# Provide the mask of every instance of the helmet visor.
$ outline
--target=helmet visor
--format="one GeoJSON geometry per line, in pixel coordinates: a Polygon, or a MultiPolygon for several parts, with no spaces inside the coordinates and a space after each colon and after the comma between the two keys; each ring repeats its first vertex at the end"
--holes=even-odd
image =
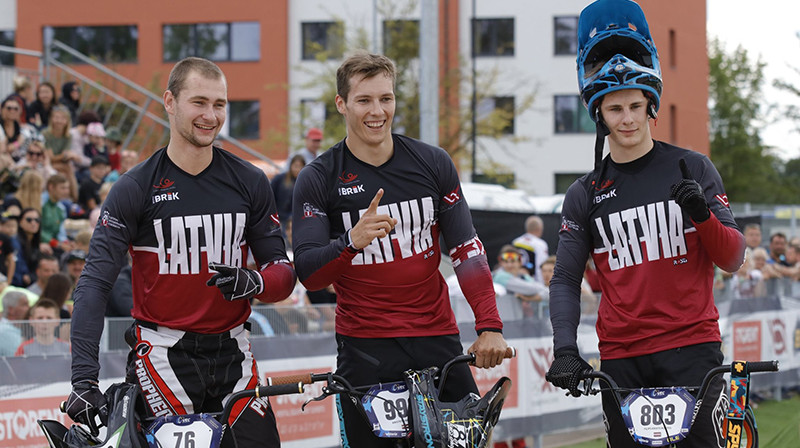
{"type": "Polygon", "coordinates": [[[582,59],[583,78],[587,79],[599,71],[603,66],[615,56],[619,54],[643,67],[654,69],[653,56],[652,49],[647,46],[642,40],[620,33],[601,38],[596,40],[594,45],[587,49],[586,57],[582,59]]]}

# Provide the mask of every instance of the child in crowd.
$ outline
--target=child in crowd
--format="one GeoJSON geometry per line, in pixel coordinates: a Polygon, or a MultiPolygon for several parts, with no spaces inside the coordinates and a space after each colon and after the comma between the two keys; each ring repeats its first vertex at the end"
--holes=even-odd
{"type": "Polygon", "coordinates": [[[24,356],[43,355],[66,354],[70,352],[70,347],[69,343],[56,338],[55,330],[59,325],[60,307],[52,300],[44,298],[36,302],[30,309],[28,319],[33,330],[33,337],[20,345],[14,356],[24,356]]]}

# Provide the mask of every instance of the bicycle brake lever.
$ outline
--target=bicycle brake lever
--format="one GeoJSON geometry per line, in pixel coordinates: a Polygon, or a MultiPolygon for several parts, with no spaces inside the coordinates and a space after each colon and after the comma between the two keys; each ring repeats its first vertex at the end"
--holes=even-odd
{"type": "Polygon", "coordinates": [[[301,407],[301,411],[305,412],[304,411],[306,405],[313,401],[321,401],[330,396],[334,394],[332,392],[331,394],[327,388],[323,388],[323,390],[322,394],[316,397],[306,400],[301,407]]]}
{"type": "Polygon", "coordinates": [[[322,392],[319,396],[306,400],[301,407],[301,411],[304,411],[306,405],[313,401],[321,401],[330,396],[344,392],[349,392],[349,390],[343,385],[333,379],[332,375],[329,375],[327,380],[328,384],[322,388],[322,392]]]}

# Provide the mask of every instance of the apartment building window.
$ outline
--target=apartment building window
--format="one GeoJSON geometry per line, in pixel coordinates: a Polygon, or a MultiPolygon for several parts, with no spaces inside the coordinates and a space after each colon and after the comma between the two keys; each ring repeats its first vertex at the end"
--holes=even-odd
{"type": "Polygon", "coordinates": [[[229,135],[237,139],[245,139],[254,140],[260,138],[260,102],[256,100],[241,100],[237,101],[229,101],[229,111],[228,115],[229,129],[229,135]]]}
{"type": "Polygon", "coordinates": [[[578,95],[556,95],[554,98],[554,110],[555,134],[574,133],[588,133],[595,132],[595,126],[578,95]]]}
{"type": "MultiPolygon", "coordinates": [[[[50,42],[52,38],[58,40],[80,52],[100,62],[138,62],[138,28],[134,25],[118,25],[116,26],[84,26],[62,27],[45,27],[44,32],[45,37],[44,42],[50,42]]],[[[69,63],[79,62],[68,54],[53,49],[54,56],[62,62],[69,63]]]]}
{"type": "Polygon", "coordinates": [[[555,173],[555,190],[554,190],[556,194],[562,194],[566,193],[568,189],[572,184],[576,180],[580,178],[586,174],[585,172],[581,173],[555,173]]]}
{"type": "Polygon", "coordinates": [[[332,110],[328,112],[326,102],[315,99],[306,98],[300,100],[300,123],[301,127],[300,131],[300,135],[303,139],[307,130],[313,127],[324,129],[326,119],[329,113],[338,114],[334,106],[332,110]]]}
{"type": "Polygon", "coordinates": [[[166,63],[180,60],[188,56],[202,57],[214,61],[260,61],[260,24],[256,22],[235,22],[227,23],[171,24],[163,25],[163,59],[166,63]]]}
{"type": "Polygon", "coordinates": [[[495,18],[493,19],[475,19],[473,22],[473,51],[476,56],[513,56],[515,47],[514,34],[514,18],[495,18]]]}
{"type": "Polygon", "coordinates": [[[670,29],[669,32],[668,44],[669,46],[668,50],[669,58],[669,62],[670,68],[675,69],[677,65],[676,31],[674,29],[670,29]]]}
{"type": "MultiPolygon", "coordinates": [[[[15,47],[15,31],[11,30],[2,30],[0,33],[0,45],[15,47]]],[[[0,65],[7,66],[11,66],[15,65],[14,53],[0,52],[0,65]]]]}
{"type": "Polygon", "coordinates": [[[418,20],[385,20],[383,24],[383,42],[384,54],[395,60],[400,59],[400,56],[406,55],[418,55],[419,51],[420,33],[418,20]]]}
{"type": "Polygon", "coordinates": [[[327,59],[336,59],[341,58],[344,52],[344,25],[340,22],[306,22],[301,24],[302,32],[302,60],[313,60],[323,55],[327,59]]]}
{"type": "Polygon", "coordinates": [[[555,46],[554,51],[554,55],[564,55],[577,56],[577,38],[578,16],[563,16],[554,18],[554,42],[555,46]]]}
{"type": "Polygon", "coordinates": [[[488,133],[486,120],[492,120],[488,124],[488,128],[490,128],[492,133],[499,131],[500,134],[507,135],[513,135],[515,128],[515,100],[513,96],[499,96],[485,98],[479,101],[477,108],[477,115],[478,121],[485,124],[479,125],[479,133],[484,134],[488,133]],[[496,127],[501,124],[500,130],[496,127]],[[480,131],[483,127],[483,132],[480,131]]]}

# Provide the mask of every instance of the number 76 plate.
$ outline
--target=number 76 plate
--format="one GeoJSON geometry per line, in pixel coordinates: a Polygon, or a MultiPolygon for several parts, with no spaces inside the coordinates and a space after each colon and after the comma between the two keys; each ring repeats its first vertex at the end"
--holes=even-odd
{"type": "Polygon", "coordinates": [[[361,399],[361,404],[376,436],[383,438],[405,438],[410,435],[409,426],[409,396],[407,388],[404,382],[394,382],[372,386],[361,399]]]}

